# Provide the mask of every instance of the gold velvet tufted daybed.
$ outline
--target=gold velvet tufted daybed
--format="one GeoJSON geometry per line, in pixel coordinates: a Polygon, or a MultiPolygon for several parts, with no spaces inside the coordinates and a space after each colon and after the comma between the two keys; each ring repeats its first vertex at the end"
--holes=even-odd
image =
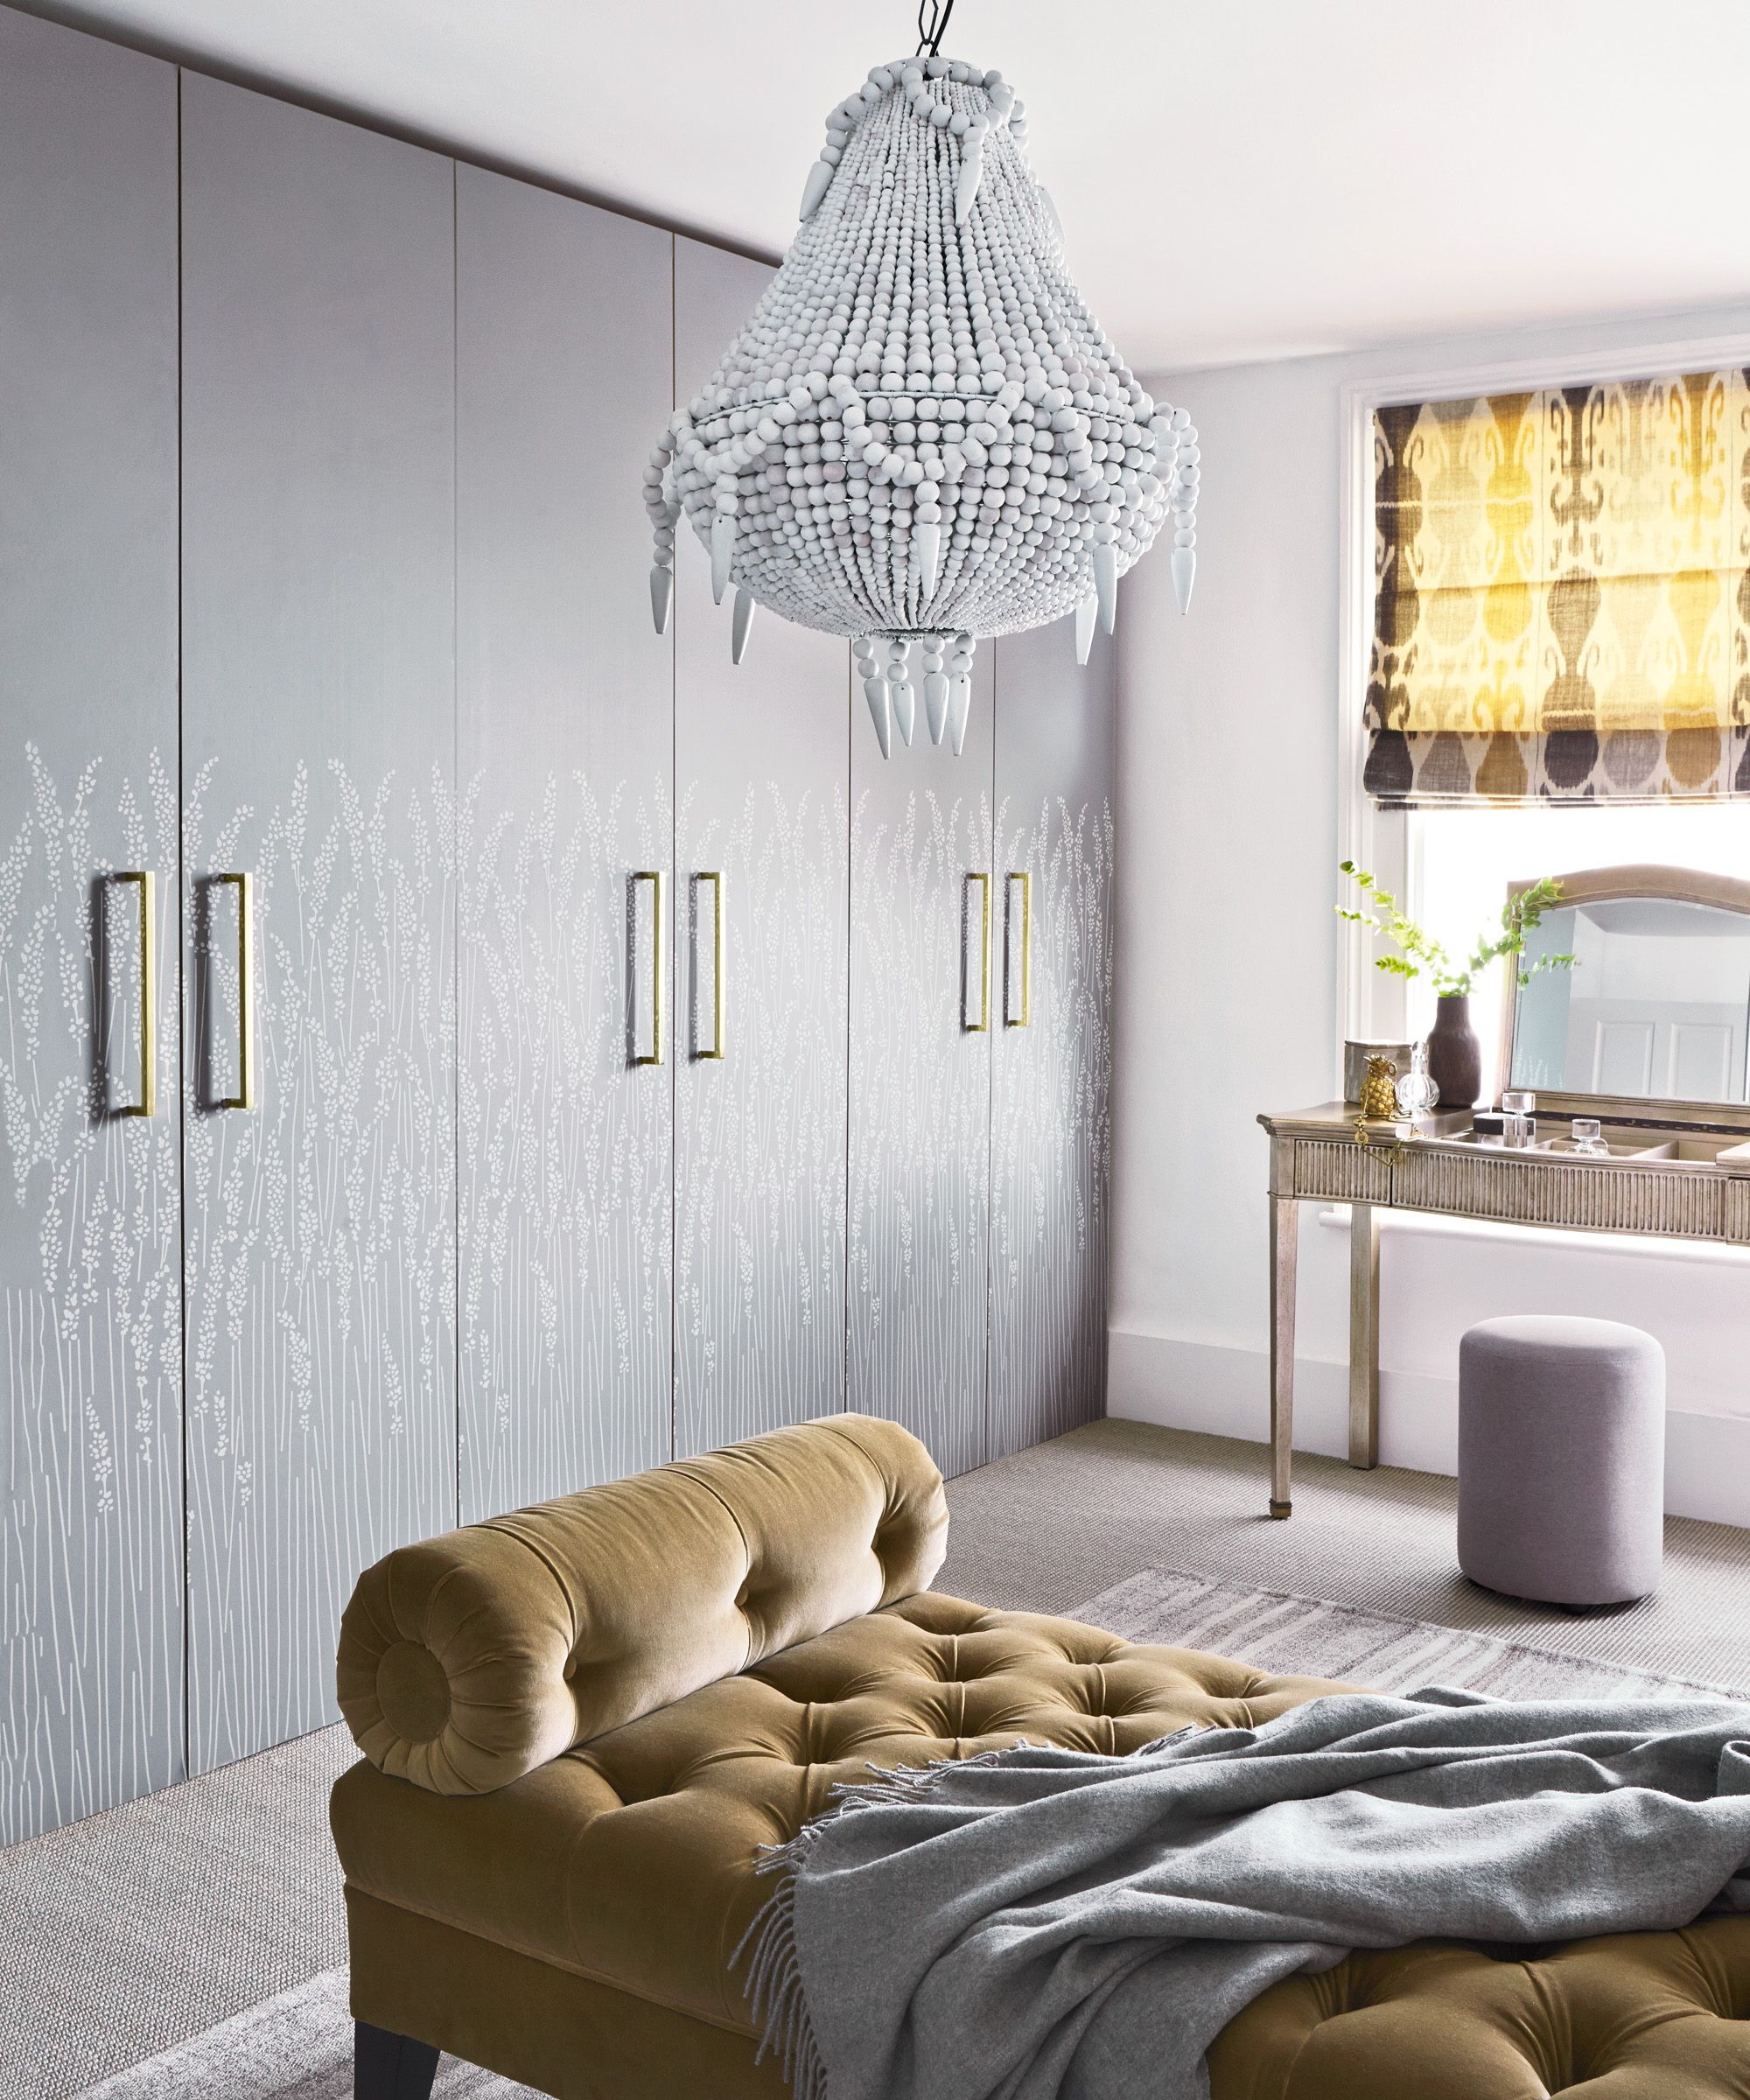
{"type": "MultiPolygon", "coordinates": [[[[867,1769],[974,1754],[1018,1738],[1123,1754],[1186,1724],[1255,1724],[1334,1687],[1189,1651],[1135,1645],[1072,1620],[991,1610],[926,1591],[944,1552],[948,1514],[940,1476],[920,1445],[896,1424],[850,1414],[784,1431],[398,1550],[362,1576],[342,1622],[340,1703],[364,1756],[334,1787],[332,1823],[346,1881],[359,2100],[424,2100],[441,2049],[567,2100],[786,2100],[781,2069],[764,2061],[730,1956],[769,1891],[755,1863],[867,1769]]],[[[1280,1982],[1231,2022],[1209,2055],[1214,2100],[1702,2100],[1750,2092],[1750,1919],[1535,1951],[1432,1944],[1352,1956],[1328,1973],[1280,1982]]]]}

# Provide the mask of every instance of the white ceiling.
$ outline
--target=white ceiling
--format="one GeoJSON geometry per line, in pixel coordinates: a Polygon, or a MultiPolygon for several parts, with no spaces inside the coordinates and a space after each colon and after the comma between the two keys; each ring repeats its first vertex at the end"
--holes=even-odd
{"type": "MultiPolygon", "coordinates": [[[[1750,76],[1750,5],[1733,0],[959,0],[943,52],[1003,70],[1028,105],[1033,164],[1060,207],[1073,272],[1131,365],[1155,369],[1337,349],[1415,334],[1701,305],[1750,297],[1750,135],[1742,99],[1750,76]]],[[[909,6],[800,1],[596,0],[27,0],[38,10],[280,82],[691,228],[774,252],[786,246],[825,113],[876,64],[914,47],[909,6]]]]}

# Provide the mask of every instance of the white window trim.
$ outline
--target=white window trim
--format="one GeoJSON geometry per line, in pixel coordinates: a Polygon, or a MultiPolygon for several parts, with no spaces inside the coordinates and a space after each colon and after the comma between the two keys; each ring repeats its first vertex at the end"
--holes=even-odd
{"type": "MultiPolygon", "coordinates": [[[[1740,333],[1652,342],[1595,353],[1578,351],[1524,360],[1428,368],[1342,383],[1340,391],[1340,617],[1336,714],[1339,862],[1348,858],[1404,883],[1408,819],[1403,812],[1379,816],[1362,785],[1367,744],[1362,719],[1372,636],[1372,416],[1376,408],[1400,402],[1531,390],[1586,380],[1606,381],[1750,362],[1750,334],[1740,333]]],[[[1339,942],[1338,1034],[1332,1049],[1335,1097],[1340,1097],[1344,1039],[1388,1036],[1403,1026],[1403,989],[1396,977],[1388,983],[1371,966],[1371,950],[1361,928],[1346,923],[1339,942]]]]}

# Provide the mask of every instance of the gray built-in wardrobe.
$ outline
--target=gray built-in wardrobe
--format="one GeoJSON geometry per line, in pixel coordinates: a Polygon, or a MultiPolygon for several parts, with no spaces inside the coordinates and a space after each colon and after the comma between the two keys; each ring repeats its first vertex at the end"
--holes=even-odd
{"type": "Polygon", "coordinates": [[[1111,941],[1111,654],[1077,671],[1069,623],[983,650],[964,755],[926,743],[882,761],[843,642],[761,617],[738,668],[701,549],[682,548],[669,634],[652,632],[640,473],[654,435],[759,298],[765,267],[520,181],[0,8],[0,1839],[13,1840],[331,1722],[338,1617],[359,1570],[407,1539],[846,1405],[904,1420],[954,1474],[1096,1416],[1103,1398],[1111,941]]]}

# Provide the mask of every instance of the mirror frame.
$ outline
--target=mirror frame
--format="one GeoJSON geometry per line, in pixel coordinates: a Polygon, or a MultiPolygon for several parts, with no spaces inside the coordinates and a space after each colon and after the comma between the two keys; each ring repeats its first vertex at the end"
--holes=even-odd
{"type": "MultiPolygon", "coordinates": [[[[1750,917],[1750,880],[1658,864],[1630,864],[1607,868],[1593,868],[1557,877],[1563,891],[1559,908],[1628,898],[1651,898],[1710,906],[1750,917]]],[[[1537,1116],[1562,1118],[1592,1115],[1609,1124],[1648,1124],[1733,1131],[1750,1130],[1750,1102],[1704,1102],[1537,1089],[1537,1116]]],[[[1499,1106],[1502,1090],[1509,1087],[1517,1003],[1517,956],[1504,956],[1498,1074],[1494,1104],[1499,1106]]],[[[1536,878],[1509,882],[1507,894],[1509,901],[1531,887],[1536,878]]]]}

